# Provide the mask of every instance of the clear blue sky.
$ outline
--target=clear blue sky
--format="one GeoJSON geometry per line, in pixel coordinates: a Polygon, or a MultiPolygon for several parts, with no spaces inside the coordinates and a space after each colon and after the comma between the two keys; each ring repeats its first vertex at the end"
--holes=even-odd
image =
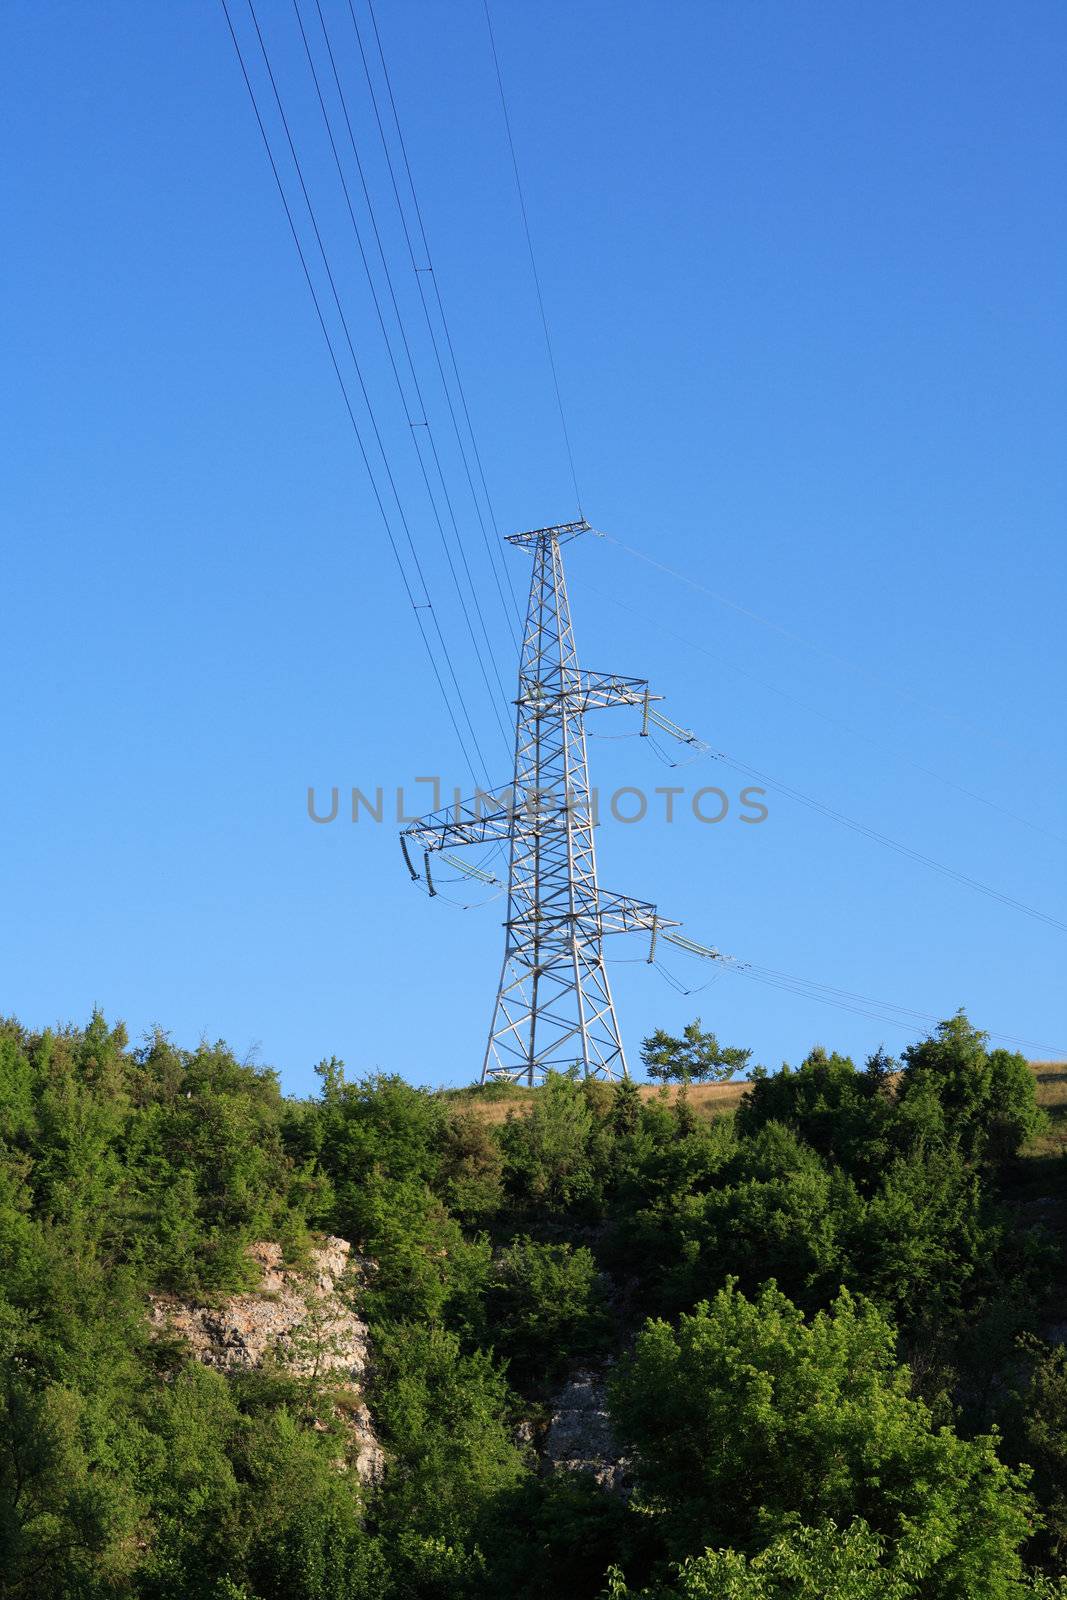
{"type": "MultiPolygon", "coordinates": [[[[496,3],[493,14],[586,512],[593,522],[778,626],[763,625],[595,539],[567,550],[578,641],[588,665],[651,677],[673,714],[716,746],[949,866],[1067,921],[1063,732],[1067,365],[1064,298],[1067,15],[1058,3],[496,3]]],[[[3,142],[4,728],[2,1006],[33,1026],[86,1017],[95,1002],[138,1034],[158,1021],[183,1043],[218,1037],[279,1067],[288,1089],[305,1090],[323,1054],[431,1083],[468,1081],[479,1068],[501,955],[500,902],[466,913],[411,888],[391,827],[310,824],[305,790],[464,776],[349,430],[220,9],[213,4],[10,2],[0,18],[3,142]]],[[[601,827],[601,881],[657,902],[692,933],[754,962],[939,1015],[964,1005],[982,1026],[1067,1045],[1062,983],[1067,936],[772,794],[765,825],[601,827]]],[[[574,513],[479,0],[381,0],[379,16],[425,220],[501,532],[574,513]]],[[[262,19],[396,476],[479,731],[502,778],[507,763],[455,608],[287,2],[262,0],[262,19]]],[[[627,1044],[694,1015],[771,1066],[821,1041],[855,1053],[906,1043],[908,1032],[730,976],[687,999],[635,959],[611,968],[627,1044]]],[[[506,682],[515,669],[438,391],[342,0],[324,0],[462,529],[506,682]]],[[[591,740],[601,785],[744,781],[715,764],[668,774],[642,740],[591,740]]],[[[603,734],[633,731],[626,712],[597,720],[603,734]]],[[[680,956],[669,967],[692,984],[706,973],[680,956]]],[[[611,954],[640,959],[643,945],[620,939],[611,954]]],[[[528,559],[506,552],[521,591],[528,559]]]]}

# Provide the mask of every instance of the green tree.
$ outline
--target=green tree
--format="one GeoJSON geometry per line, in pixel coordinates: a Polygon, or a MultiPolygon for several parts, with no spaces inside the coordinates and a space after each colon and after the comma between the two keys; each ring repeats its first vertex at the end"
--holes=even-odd
{"type": "Polygon", "coordinates": [[[618,1138],[633,1137],[639,1129],[641,1120],[641,1096],[637,1085],[630,1077],[619,1080],[614,1086],[609,1119],[612,1130],[618,1138]]]}
{"type": "Polygon", "coordinates": [[[358,1231],[362,1188],[371,1176],[433,1185],[439,1172],[447,1113],[443,1100],[429,1091],[414,1087],[397,1075],[376,1073],[350,1083],[345,1080],[343,1062],[333,1059],[321,1063],[316,1070],[323,1081],[322,1096],[314,1117],[307,1120],[299,1132],[301,1152],[316,1159],[331,1179],[335,1200],[331,1221],[346,1237],[358,1231]]]}
{"type": "Polygon", "coordinates": [[[473,1106],[450,1115],[442,1129],[442,1159],[436,1186],[451,1211],[467,1225],[482,1225],[498,1214],[504,1202],[504,1158],[500,1140],[496,1132],[473,1106]]]}
{"type": "MultiPolygon", "coordinates": [[[[611,1571],[604,1600],[831,1600],[924,1600],[930,1592],[926,1585],[937,1554],[906,1532],[892,1549],[859,1518],[841,1530],[831,1521],[815,1527],[795,1526],[776,1536],[763,1550],[751,1557],[737,1550],[707,1551],[680,1564],[674,1583],[639,1593],[628,1588],[619,1569],[611,1571]]],[[[1028,1596],[1054,1600],[1065,1591],[1034,1574],[994,1591],[978,1588],[967,1591],[967,1600],[979,1600],[993,1592],[1019,1597],[1028,1596]]]]}
{"type": "Polygon", "coordinates": [[[643,1040],[641,1058],[649,1077],[667,1082],[676,1081],[683,1083],[727,1080],[746,1066],[751,1056],[751,1049],[720,1046],[714,1033],[702,1030],[699,1017],[684,1027],[682,1038],[676,1038],[660,1028],[643,1040]]]}
{"type": "Polygon", "coordinates": [[[389,1458],[378,1514],[389,1529],[469,1547],[476,1542],[495,1498],[529,1477],[530,1465],[514,1436],[513,1399],[503,1372],[484,1350],[465,1355],[457,1335],[445,1330],[407,1322],[378,1325],[372,1405],[389,1458]]]}
{"type": "Polygon", "coordinates": [[[741,1141],[709,1190],[675,1198],[668,1202],[668,1253],[664,1258],[665,1308],[686,1309],[718,1288],[728,1275],[735,1275],[745,1289],[755,1290],[770,1276],[778,1279],[789,1294],[810,1306],[824,1303],[840,1283],[843,1269],[843,1236],[855,1227],[863,1206],[850,1177],[829,1167],[788,1128],[771,1122],[751,1140],[741,1141]]]}
{"type": "Polygon", "coordinates": [[[1024,1437],[1026,1453],[1035,1468],[1037,1489],[1046,1517],[1044,1543],[1054,1570],[1061,1573],[1067,1570],[1067,1348],[1061,1345],[1047,1346],[1029,1338],[1024,1343],[1033,1362],[1024,1405],[1024,1437]]]}
{"type": "Polygon", "coordinates": [[[591,1205],[598,1197],[598,1183],[591,1150],[595,1123],[592,1105],[580,1082],[566,1075],[550,1071],[538,1092],[527,1116],[510,1115],[504,1127],[503,1138],[508,1185],[520,1206],[534,1207],[555,1216],[575,1207],[591,1205]]]}
{"type": "Polygon", "coordinates": [[[488,1334],[499,1354],[507,1356],[515,1382],[555,1379],[572,1362],[587,1358],[602,1345],[609,1326],[595,1260],[587,1247],[538,1243],[521,1236],[497,1255],[491,1270],[487,1295],[488,1334]]]}
{"type": "Polygon", "coordinates": [[[482,1299],[490,1268],[491,1248],[485,1236],[466,1237],[459,1224],[427,1186],[414,1179],[393,1180],[377,1176],[364,1184],[353,1220],[353,1236],[376,1265],[364,1298],[370,1317],[376,1321],[420,1319],[427,1323],[447,1322],[468,1334],[476,1334],[483,1324],[482,1299]]]}
{"type": "Polygon", "coordinates": [[[974,1028],[962,1012],[938,1025],[934,1036],[908,1047],[903,1053],[904,1067],[898,1089],[898,1100],[903,1114],[922,1106],[919,1130],[925,1133],[937,1118],[943,1137],[956,1143],[967,1161],[1001,1164],[1016,1154],[1024,1142],[1047,1126],[1047,1119],[1036,1103],[1036,1082],[1023,1056],[1002,1050],[987,1051],[985,1034],[974,1028]]]}
{"type": "Polygon", "coordinates": [[[856,1177],[876,1176],[887,1154],[887,1129],[894,1113],[888,1083],[893,1064],[880,1054],[871,1058],[864,1073],[857,1072],[851,1059],[816,1047],[795,1071],[786,1066],[774,1074],[757,1071],[737,1111],[738,1130],[743,1136],[752,1135],[772,1121],[788,1125],[825,1159],[843,1166],[856,1177]]]}
{"type": "Polygon", "coordinates": [[[844,1528],[860,1517],[885,1543],[890,1570],[899,1540],[917,1541],[931,1554],[922,1594],[930,1600],[1009,1596],[1023,1574],[1018,1548],[1029,1532],[1033,1511],[1021,1477],[998,1461],[992,1436],[963,1441],[948,1428],[935,1428],[928,1407],[910,1396],[908,1371],[895,1365],[893,1334],[882,1313],[841,1293],[830,1310],[808,1320],[771,1284],[753,1302],[730,1285],[673,1328],[665,1322],[648,1323],[612,1385],[613,1414],[621,1436],[636,1455],[639,1492],[660,1521],[675,1559],[697,1556],[708,1544],[747,1551],[763,1547],[797,1519],[814,1528],[830,1520],[844,1528]]]}

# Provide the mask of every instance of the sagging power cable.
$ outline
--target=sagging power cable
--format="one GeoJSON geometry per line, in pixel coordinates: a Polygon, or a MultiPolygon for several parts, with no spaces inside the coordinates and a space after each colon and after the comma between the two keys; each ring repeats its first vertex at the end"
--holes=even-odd
{"type": "Polygon", "coordinates": [[[243,50],[227,0],[220,1],[259,131],[346,409],[387,537],[450,721],[473,777],[479,768],[488,782],[489,772],[452,657],[438,618],[369,394],[313,204],[253,1],[246,0],[271,90],[336,311],[374,435],[385,475],[423,596],[420,602],[413,590],[376,475],[355,412],[338,351],[320,300],[243,50]],[[458,705],[458,716],[440,668],[423,618],[426,612],[458,705]],[[468,737],[477,757],[477,766],[468,747],[468,737]],[[462,732],[461,721],[467,726],[467,736],[462,732]]]}
{"type": "Polygon", "coordinates": [[[754,611],[678,569],[632,546],[610,533],[597,529],[598,533],[632,557],[660,571],[736,613],[773,631],[794,643],[848,671],[865,676],[882,683],[895,696],[929,714],[946,721],[957,723],[1008,748],[1010,744],[998,733],[981,727],[959,713],[930,704],[899,685],[882,680],[865,665],[855,662],[754,611]]]}
{"type": "MultiPolygon", "coordinates": [[[[423,615],[429,615],[484,775],[488,774],[443,635],[431,602],[425,578],[408,529],[408,540],[423,599],[416,599],[356,415],[355,409],[306,255],[227,0],[220,0],[238,63],[311,299],[359,452],[406,595],[415,617],[416,623],[429,663],[463,756],[473,777],[477,771],[435,654],[423,615]]],[[[316,230],[329,279],[334,284],[317,229],[316,230]]],[[[258,36],[262,39],[251,0],[249,6],[258,36]]],[[[304,188],[305,199],[311,213],[310,201],[304,188]]]]}
{"type": "Polygon", "coordinates": [[[491,496],[464,385],[416,187],[373,0],[367,0],[380,65],[425,258],[425,266],[418,262],[408,226],[374,84],[352,0],[347,1],[407,247],[451,420],[500,600],[511,625],[515,644],[518,649],[523,616],[509,567],[498,542],[490,541],[446,373],[423,286],[424,276],[430,279],[453,376],[491,528],[499,536],[500,527],[491,496]],[[510,596],[510,609],[504,594],[505,584],[510,596]]]}
{"type": "MultiPolygon", "coordinates": [[[[509,744],[509,732],[501,714],[501,702],[507,711],[508,702],[463,543],[415,366],[374,213],[374,208],[332,51],[330,60],[366,205],[370,214],[413,388],[422,416],[412,417],[354,206],[298,0],[293,0],[294,12],[350,222],[398,393],[445,558],[486,691],[506,749],[509,744]],[[420,445],[420,434],[426,435],[483,639],[484,652],[479,644],[420,445]],[[496,677],[496,691],[490,682],[489,667],[496,677]]],[[[319,0],[315,0],[328,51],[329,45],[319,0]]]]}
{"type": "Polygon", "coordinates": [[[508,145],[528,252],[530,267],[536,295],[565,447],[576,499],[579,519],[584,516],[570,433],[565,412],[555,355],[533,243],[526,200],[520,172],[500,63],[488,0],[482,0],[508,145]]]}
{"type": "Polygon", "coordinates": [[[1067,838],[1037,822],[963,785],[895,748],[865,733],[846,722],[806,702],[774,682],[738,665],[731,659],[686,636],[654,616],[586,582],[587,589],[689,648],[704,655],[721,667],[756,684],[809,714],[894,757],[914,770],[996,813],[1061,844],[1067,845],[1067,838]]]}

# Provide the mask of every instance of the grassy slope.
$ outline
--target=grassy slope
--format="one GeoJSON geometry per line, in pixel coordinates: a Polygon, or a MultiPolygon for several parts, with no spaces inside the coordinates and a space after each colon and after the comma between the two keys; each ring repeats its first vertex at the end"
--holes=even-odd
{"type": "MultiPolygon", "coordinates": [[[[488,1123],[496,1124],[505,1121],[510,1113],[525,1115],[532,1105],[536,1090],[502,1085],[494,1085],[484,1090],[477,1087],[440,1091],[458,1107],[474,1107],[488,1123]]],[[[690,1103],[698,1115],[708,1118],[735,1110],[746,1088],[745,1082],[695,1085],[689,1089],[690,1103]]],[[[661,1096],[671,1101],[678,1095],[677,1085],[665,1089],[651,1084],[640,1084],[639,1090],[643,1099],[648,1100],[661,1096]]]]}
{"type": "MultiPolygon", "coordinates": [[[[1031,1062],[1037,1082],[1037,1100],[1049,1116],[1049,1130],[1032,1141],[1006,1176],[1004,1198],[1019,1212],[1022,1223],[1039,1225],[1062,1238],[1067,1237],[1067,1062],[1031,1062]]],[[[489,1123],[500,1124],[511,1114],[526,1115],[537,1091],[508,1085],[492,1085],[483,1090],[478,1088],[441,1091],[458,1107],[472,1107],[489,1123]]],[[[689,1091],[690,1103],[697,1115],[708,1118],[733,1112],[746,1089],[744,1081],[692,1086],[689,1091]]],[[[1067,1252],[1063,1253],[1047,1284],[1047,1315],[1049,1330],[1067,1342],[1067,1252]]],[[[675,1099],[677,1088],[664,1089],[650,1084],[638,1085],[643,1099],[649,1100],[659,1096],[675,1099]]]]}
{"type": "MultiPolygon", "coordinates": [[[[1008,1178],[1007,1198],[1020,1209],[1027,1221],[1041,1224],[1062,1239],[1067,1235],[1067,1062],[1036,1062],[1031,1064],[1037,1079],[1037,1099],[1049,1117],[1048,1131],[1032,1140],[1008,1178]]],[[[1049,1285],[1050,1300],[1058,1320],[1067,1315],[1067,1253],[1064,1253],[1049,1285]]],[[[1067,1335],[1067,1323],[1058,1323],[1067,1335]]]]}
{"type": "MultiPolygon", "coordinates": [[[[1035,1140],[1025,1153],[1028,1161],[1053,1167],[1059,1157],[1067,1152],[1067,1062],[1031,1062],[1037,1081],[1037,1100],[1050,1116],[1049,1132],[1035,1140]]],[[[529,1112],[536,1090],[506,1085],[492,1085],[483,1090],[477,1087],[440,1091],[458,1106],[475,1107],[488,1123],[502,1123],[512,1111],[520,1115],[529,1112]]],[[[747,1087],[744,1081],[693,1085],[689,1091],[690,1103],[698,1115],[709,1118],[735,1110],[747,1087]]],[[[647,1101],[662,1095],[673,1101],[678,1092],[676,1085],[666,1089],[650,1084],[640,1084],[641,1097],[647,1101]]]]}
{"type": "Polygon", "coordinates": [[[1031,1066],[1037,1078],[1037,1098],[1050,1117],[1050,1127],[1048,1133],[1035,1140],[1026,1154],[1033,1160],[1060,1156],[1067,1152],[1067,1062],[1032,1062],[1031,1066]]]}

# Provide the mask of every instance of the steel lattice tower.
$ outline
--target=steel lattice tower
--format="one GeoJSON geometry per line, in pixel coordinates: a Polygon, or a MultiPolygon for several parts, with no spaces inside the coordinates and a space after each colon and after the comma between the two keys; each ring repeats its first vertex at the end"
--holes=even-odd
{"type": "Polygon", "coordinates": [[[533,1079],[534,1072],[579,1062],[587,1074],[611,1078],[627,1070],[603,954],[584,719],[585,692],[577,658],[560,545],[580,529],[580,525],[512,536],[510,542],[533,551],[533,572],[519,669],[514,770],[517,809],[511,836],[505,955],[482,1074],[533,1079]]]}
{"type": "Polygon", "coordinates": [[[578,1068],[585,1076],[612,1079],[628,1075],[603,952],[604,935],[642,929],[651,932],[650,960],[659,930],[678,927],[658,916],[654,905],[598,888],[592,803],[583,719],[588,711],[619,705],[642,707],[645,733],[649,722],[689,742],[695,737],[651,709],[648,683],[644,679],[588,672],[579,666],[563,568],[561,545],[591,529],[585,520],[511,535],[508,542],[533,554],[533,571],[519,668],[513,784],[504,800],[482,792],[444,812],[420,819],[402,832],[401,841],[412,878],[419,876],[410,858],[409,841],[423,848],[427,885],[433,894],[429,854],[449,847],[507,841],[510,851],[505,954],[481,1078],[534,1082],[548,1071],[578,1068]]]}

